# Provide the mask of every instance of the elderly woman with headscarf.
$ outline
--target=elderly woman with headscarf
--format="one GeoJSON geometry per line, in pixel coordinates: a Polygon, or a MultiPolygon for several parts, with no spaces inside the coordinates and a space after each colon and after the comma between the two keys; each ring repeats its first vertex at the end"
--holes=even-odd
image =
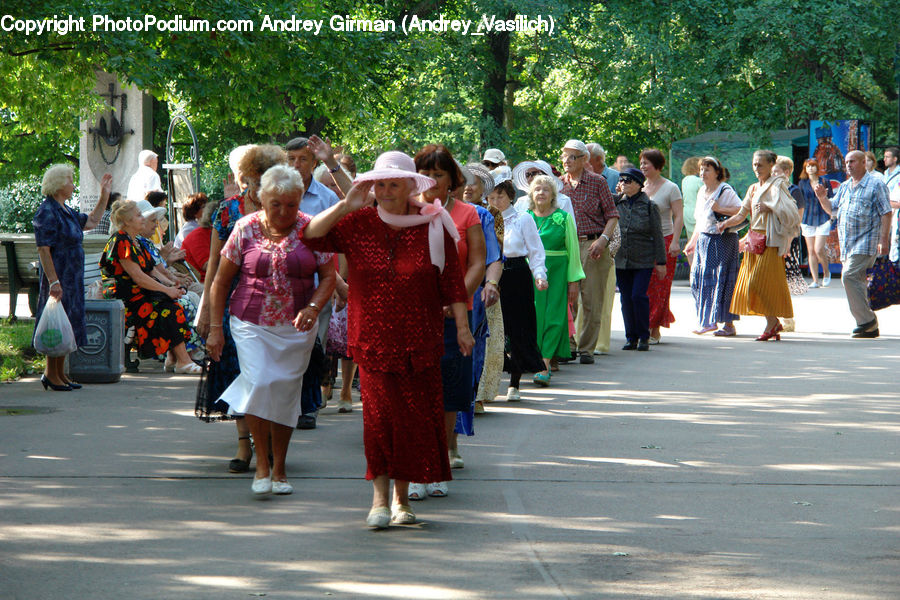
{"type": "Polygon", "coordinates": [[[744,240],[744,255],[731,305],[731,312],[743,315],[761,315],[766,317],[766,328],[756,341],[779,340],[783,327],[777,317],[793,318],[793,310],[787,282],[783,256],[788,252],[800,219],[796,204],[789,192],[788,183],[783,177],[773,176],[772,171],[778,156],[770,150],[759,150],[754,153],[752,166],[759,182],[751,185],[746,194],[741,208],[737,214],[717,224],[719,232],[740,224],[749,214],[750,218],[750,230],[744,240]]]}
{"type": "Polygon", "coordinates": [[[414,161],[402,152],[387,152],[378,157],[372,170],[357,177],[356,185],[340,203],[315,216],[305,230],[304,239],[310,247],[345,253],[348,264],[349,350],[360,369],[367,479],[373,482],[374,498],[366,523],[372,528],[385,528],[391,523],[413,523],[417,519],[408,504],[409,481],[439,482],[451,479],[442,393],[441,358],[444,352],[444,306],[451,314],[460,354],[469,355],[474,344],[467,317],[466,292],[454,240],[460,234],[439,201],[429,205],[418,201],[414,197],[436,184],[433,179],[417,173],[414,161]],[[394,479],[393,502],[390,497],[390,479],[394,479]],[[372,206],[371,190],[378,208],[372,206]]]}
{"type": "MultiPolygon", "coordinates": [[[[39,274],[40,284],[35,324],[39,323],[45,306],[50,296],[61,302],[71,324],[77,346],[87,344],[85,313],[83,231],[95,228],[105,212],[113,177],[106,173],[101,180],[99,201],[90,214],[81,213],[65,205],[74,193],[73,169],[70,165],[57,164],[50,167],[45,173],[42,180],[42,193],[45,197],[32,220],[39,259],[39,274]]],[[[41,382],[45,390],[64,391],[80,389],[81,385],[68,379],[64,371],[65,356],[47,357],[41,382]]]]}
{"type": "Polygon", "coordinates": [[[505,343],[501,340],[501,353],[505,345],[509,348],[507,367],[510,374],[510,382],[506,397],[507,401],[518,401],[521,376],[523,372],[538,373],[545,369],[537,342],[534,289],[544,291],[548,288],[544,248],[534,220],[530,215],[519,212],[512,204],[516,191],[510,180],[497,182],[487,197],[490,205],[502,215],[504,226],[503,238],[504,272],[500,289],[505,343]]]}
{"type": "Polygon", "coordinates": [[[294,490],[286,478],[285,459],[291,435],[299,417],[302,381],[317,334],[316,320],[320,309],[333,293],[335,274],[331,254],[314,252],[303,244],[300,233],[311,218],[298,211],[304,189],[303,180],[297,171],[284,165],[276,165],[265,171],[258,183],[254,180],[249,183],[261,203],[262,210],[241,218],[236,224],[221,252],[222,256],[212,289],[211,308],[212,324],[207,343],[212,360],[219,360],[224,343],[221,321],[230,292],[231,331],[238,352],[241,373],[222,394],[231,414],[243,414],[258,447],[272,449],[272,465],[265,451],[258,452],[255,477],[251,487],[254,494],[290,494],[294,490]],[[231,293],[232,281],[237,277],[239,281],[231,293]]]}
{"type": "Polygon", "coordinates": [[[568,307],[576,302],[579,291],[579,282],[586,277],[580,261],[580,252],[574,218],[556,205],[557,189],[555,178],[540,174],[532,179],[529,190],[529,207],[528,214],[534,219],[545,252],[548,286],[545,290],[538,288],[535,295],[537,341],[545,368],[534,375],[533,383],[546,388],[551,380],[550,361],[555,358],[568,358],[570,354],[568,336],[568,307]]]}
{"type": "Polygon", "coordinates": [[[695,229],[685,249],[685,254],[694,255],[690,277],[691,289],[694,298],[698,316],[698,327],[693,333],[700,335],[712,331],[718,336],[736,336],[734,322],[740,317],[730,311],[733,293],[737,279],[739,263],[738,236],[734,230],[718,231],[717,222],[728,218],[740,209],[741,201],[734,189],[725,182],[725,169],[716,158],[709,156],[700,160],[700,178],[703,184],[697,193],[694,215],[695,229]],[[717,328],[719,323],[724,323],[721,329],[717,328]]]}

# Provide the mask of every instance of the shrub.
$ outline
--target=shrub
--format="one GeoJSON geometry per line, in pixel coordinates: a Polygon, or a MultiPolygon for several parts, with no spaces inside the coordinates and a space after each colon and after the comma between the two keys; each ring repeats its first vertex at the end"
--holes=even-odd
{"type": "Polygon", "coordinates": [[[8,183],[0,188],[0,232],[25,233],[33,232],[32,220],[43,198],[41,194],[41,180],[37,176],[8,183]]]}

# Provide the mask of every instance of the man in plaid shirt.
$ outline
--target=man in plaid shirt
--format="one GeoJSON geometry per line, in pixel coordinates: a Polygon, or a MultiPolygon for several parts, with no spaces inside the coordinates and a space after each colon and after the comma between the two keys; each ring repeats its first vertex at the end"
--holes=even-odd
{"type": "Polygon", "coordinates": [[[824,187],[820,184],[816,186],[815,193],[823,209],[837,218],[843,268],[842,279],[850,310],[857,324],[851,336],[857,338],[874,338],[879,336],[877,317],[868,305],[866,271],[873,266],[876,256],[887,254],[890,242],[891,210],[887,188],[883,182],[866,172],[866,157],[863,152],[856,150],[846,154],[846,164],[850,178],[842,183],[833,198],[829,201],[824,187]]]}
{"type": "Polygon", "coordinates": [[[604,177],[585,168],[590,158],[586,145],[578,140],[569,140],[563,148],[561,158],[566,174],[562,177],[563,187],[560,192],[570,197],[574,210],[582,264],[586,277],[581,284],[581,331],[577,332],[577,348],[581,365],[594,363],[593,352],[601,335],[601,351],[609,349],[610,325],[615,286],[615,275],[614,262],[607,249],[610,240],[617,224],[618,216],[614,201],[604,177]]]}

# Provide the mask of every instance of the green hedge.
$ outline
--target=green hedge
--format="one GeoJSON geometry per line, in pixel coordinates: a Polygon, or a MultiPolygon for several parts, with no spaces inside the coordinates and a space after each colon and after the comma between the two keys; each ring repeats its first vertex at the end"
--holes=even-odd
{"type": "Polygon", "coordinates": [[[0,188],[0,232],[25,233],[33,232],[32,219],[43,199],[41,192],[41,180],[37,176],[10,183],[0,188]]]}

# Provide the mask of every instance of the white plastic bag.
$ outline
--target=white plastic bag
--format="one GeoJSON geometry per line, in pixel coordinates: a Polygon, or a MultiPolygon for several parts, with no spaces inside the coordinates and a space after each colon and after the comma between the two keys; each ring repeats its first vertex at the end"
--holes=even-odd
{"type": "Polygon", "coordinates": [[[73,331],[67,315],[61,303],[51,296],[47,302],[36,329],[34,340],[34,345],[37,352],[50,357],[58,357],[67,355],[77,349],[73,331]]]}

